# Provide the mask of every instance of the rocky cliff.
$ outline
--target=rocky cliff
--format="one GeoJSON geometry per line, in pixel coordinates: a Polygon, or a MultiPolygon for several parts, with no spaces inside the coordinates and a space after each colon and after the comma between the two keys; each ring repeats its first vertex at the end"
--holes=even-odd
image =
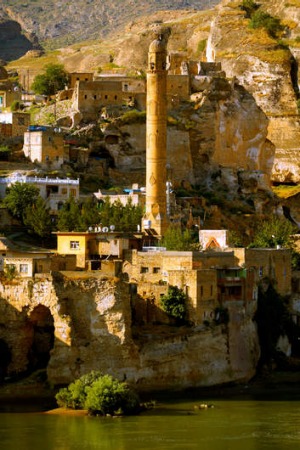
{"type": "Polygon", "coordinates": [[[64,384],[93,369],[110,373],[135,385],[139,390],[178,389],[187,387],[206,386],[250,379],[254,375],[259,353],[258,339],[255,325],[252,319],[254,310],[246,311],[232,305],[230,325],[199,329],[190,328],[186,330],[180,329],[168,335],[159,331],[159,326],[150,331],[141,329],[139,339],[132,333],[132,326],[130,300],[128,285],[116,279],[106,279],[90,274],[66,274],[43,278],[6,285],[0,284],[0,314],[1,320],[0,339],[6,343],[11,352],[12,358],[7,371],[12,374],[47,366],[49,381],[54,384],[64,384]]]}

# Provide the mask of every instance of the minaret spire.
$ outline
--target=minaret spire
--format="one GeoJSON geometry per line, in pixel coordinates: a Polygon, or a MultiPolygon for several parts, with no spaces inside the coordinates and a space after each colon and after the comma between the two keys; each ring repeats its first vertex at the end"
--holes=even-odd
{"type": "Polygon", "coordinates": [[[158,236],[162,236],[168,227],[169,223],[167,215],[166,183],[167,179],[166,159],[167,137],[167,43],[170,32],[168,28],[159,31],[156,38],[150,45],[148,55],[147,88],[147,109],[146,132],[147,139],[146,146],[146,209],[143,221],[143,229],[149,228],[154,229],[158,236]]]}

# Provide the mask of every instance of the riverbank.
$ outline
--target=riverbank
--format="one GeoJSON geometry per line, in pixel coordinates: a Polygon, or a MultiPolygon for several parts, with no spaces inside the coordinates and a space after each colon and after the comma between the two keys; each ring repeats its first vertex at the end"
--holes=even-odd
{"type": "MultiPolygon", "coordinates": [[[[191,399],[196,398],[205,400],[212,399],[250,399],[273,400],[287,399],[292,400],[300,400],[300,372],[274,372],[258,377],[248,383],[217,386],[202,388],[193,388],[182,391],[175,391],[154,392],[145,394],[141,393],[142,401],[153,400],[168,400],[191,399]]],[[[15,411],[54,411],[61,413],[57,406],[55,399],[56,390],[50,387],[46,382],[38,380],[33,377],[26,379],[0,385],[0,412],[15,411]]]]}

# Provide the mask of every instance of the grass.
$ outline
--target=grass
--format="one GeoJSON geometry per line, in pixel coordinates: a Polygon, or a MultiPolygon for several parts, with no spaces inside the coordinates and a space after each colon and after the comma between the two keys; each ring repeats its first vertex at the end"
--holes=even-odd
{"type": "Polygon", "coordinates": [[[296,194],[300,193],[300,185],[293,186],[285,185],[280,185],[278,186],[274,186],[273,185],[272,190],[279,198],[286,199],[293,196],[298,195],[296,194]]]}

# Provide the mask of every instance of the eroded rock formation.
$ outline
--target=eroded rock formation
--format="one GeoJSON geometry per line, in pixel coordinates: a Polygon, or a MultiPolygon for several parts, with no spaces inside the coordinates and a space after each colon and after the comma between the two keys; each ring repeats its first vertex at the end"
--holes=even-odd
{"type": "Polygon", "coordinates": [[[100,370],[132,383],[140,390],[167,389],[212,385],[249,379],[254,375],[259,353],[258,339],[255,325],[252,320],[253,311],[246,312],[237,306],[232,306],[231,316],[232,320],[229,326],[218,326],[201,330],[192,328],[167,336],[159,332],[159,327],[145,334],[143,339],[133,338],[129,289],[129,285],[117,279],[109,279],[77,273],[76,277],[57,275],[29,281],[25,280],[4,285],[0,283],[0,315],[1,319],[0,340],[6,343],[11,353],[11,361],[7,369],[8,374],[21,373],[43,367],[47,367],[49,381],[54,384],[68,383],[77,377],[92,370],[100,370]]]}

